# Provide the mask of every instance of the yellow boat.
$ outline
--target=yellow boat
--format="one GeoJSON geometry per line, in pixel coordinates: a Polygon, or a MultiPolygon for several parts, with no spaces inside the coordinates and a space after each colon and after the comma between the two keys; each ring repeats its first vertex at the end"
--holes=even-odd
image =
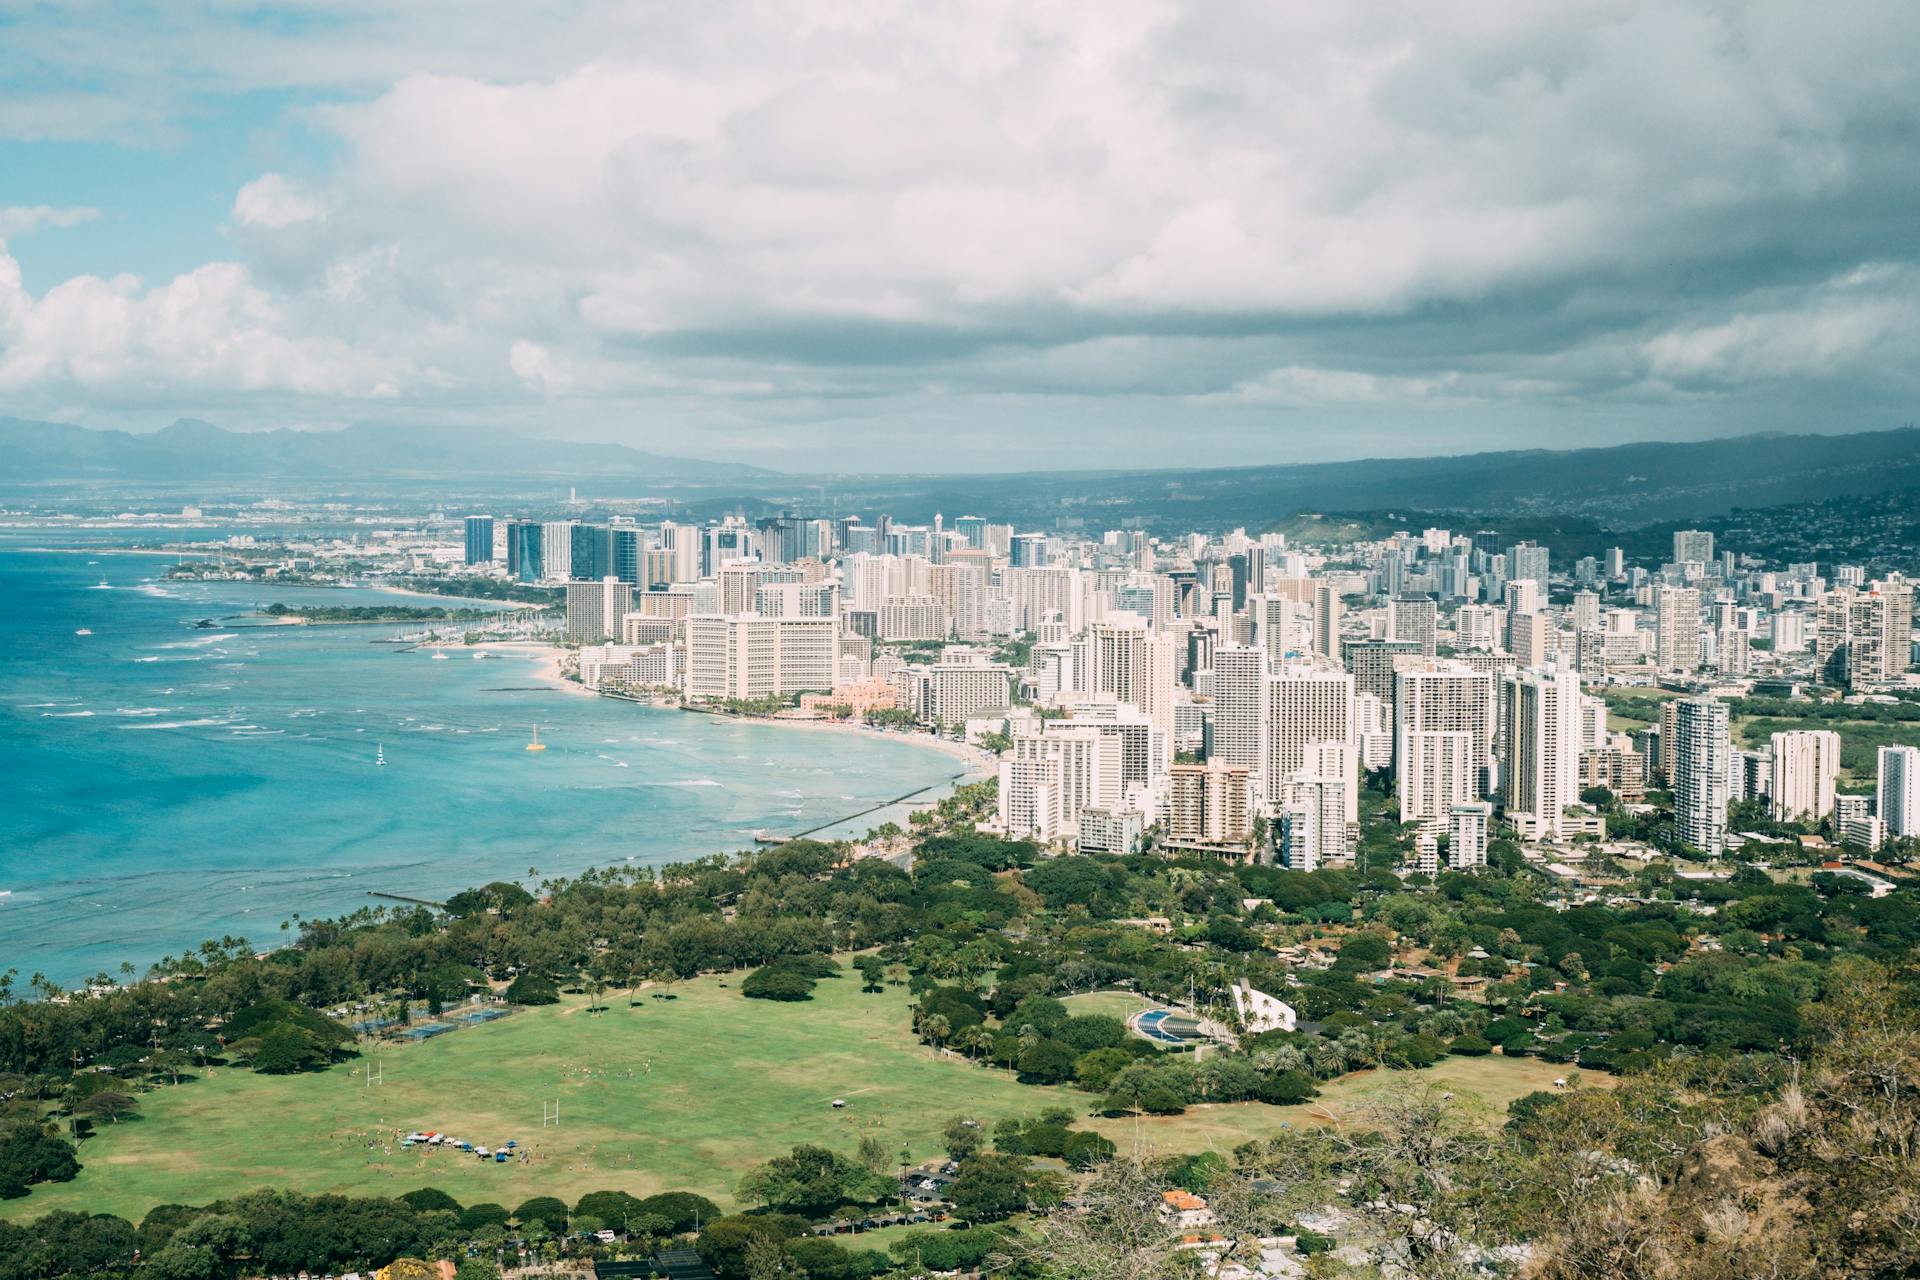
{"type": "Polygon", "coordinates": [[[529,752],[538,752],[546,750],[546,746],[539,742],[537,724],[533,726],[532,735],[532,740],[526,745],[525,750],[529,752]]]}

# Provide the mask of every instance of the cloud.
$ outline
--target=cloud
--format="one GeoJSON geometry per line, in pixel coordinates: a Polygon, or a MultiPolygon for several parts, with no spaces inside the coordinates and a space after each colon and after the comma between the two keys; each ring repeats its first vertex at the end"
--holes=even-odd
{"type": "Polygon", "coordinates": [[[402,361],[355,350],[338,338],[295,334],[284,308],[251,281],[245,267],[232,263],[210,263],[150,289],[133,277],[75,277],[34,298],[23,286],[17,260],[0,251],[0,393],[54,387],[96,392],[166,393],[195,388],[223,393],[284,392],[306,397],[385,398],[396,395],[408,371],[402,361]]]}
{"type": "Polygon", "coordinates": [[[325,220],[328,211],[326,202],[297,183],[278,173],[267,173],[241,187],[235,198],[232,213],[234,220],[242,226],[279,230],[305,223],[325,220]]]}
{"type": "Polygon", "coordinates": [[[1641,348],[1651,377],[1682,386],[1734,387],[1805,378],[1828,379],[1850,373],[1872,374],[1876,369],[1912,369],[1920,348],[1920,271],[1877,265],[1857,269],[1788,300],[1773,299],[1719,321],[1673,328],[1653,337],[1641,348]]]}
{"type": "Polygon", "coordinates": [[[1817,403],[1837,425],[1874,426],[1913,392],[1915,256],[1909,224],[1920,186],[1920,118],[1905,51],[1920,44],[1920,9],[1890,0],[1837,0],[1829,7],[1583,0],[1542,8],[1479,0],[1444,7],[1280,6],[1248,0],[1076,0],[1046,7],[996,0],[952,10],[895,0],[773,14],[748,0],[664,13],[588,1],[556,15],[539,6],[346,8],[282,25],[217,9],[89,45],[69,15],[25,25],[15,56],[44,71],[36,93],[128,82],[166,129],[190,129],[208,94],[294,93],[299,123],[323,135],[325,162],[275,161],[234,193],[226,227],[236,257],[152,291],[69,281],[107,320],[97,358],[83,337],[0,340],[14,389],[81,384],[95,364],[174,386],[345,400],[384,388],[407,404],[501,417],[548,408],[601,432],[652,422],[758,440],[768,428],[858,462],[891,420],[977,432],[981,447],[1026,447],[1057,436],[1068,459],[1113,423],[1181,422],[1155,449],[1204,438],[1261,449],[1295,447],[1272,427],[1337,412],[1353,449],[1409,411],[1464,440],[1501,413],[1599,430],[1713,429],[1795,424],[1817,403]],[[110,336],[184,280],[212,329],[254,336],[174,364],[131,355],[159,339],[110,336]],[[249,343],[286,342],[286,367],[239,356],[249,343]]]}
{"type": "Polygon", "coordinates": [[[44,205],[29,206],[0,206],[0,240],[25,235],[46,227],[61,228],[73,227],[97,219],[100,213],[96,208],[76,206],[60,207],[44,205]]]}

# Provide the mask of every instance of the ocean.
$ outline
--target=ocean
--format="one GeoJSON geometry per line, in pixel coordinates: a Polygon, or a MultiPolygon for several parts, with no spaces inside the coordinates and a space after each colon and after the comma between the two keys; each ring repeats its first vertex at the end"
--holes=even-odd
{"type": "MultiPolygon", "coordinates": [[[[243,936],[259,951],[284,943],[283,922],[382,905],[374,891],[433,899],[492,879],[571,874],[592,866],[657,864],[748,847],[755,830],[796,831],[956,777],[963,763],[913,741],[740,722],[580,695],[535,681],[533,656],[448,649],[449,661],[387,642],[404,625],[257,627],[231,616],[275,602],[350,605],[396,601],[386,592],[164,581],[170,559],[107,547],[77,552],[40,552],[47,535],[0,534],[0,965],[67,984],[190,950],[209,937],[243,936]],[[536,724],[546,752],[524,750],[536,724]]],[[[827,833],[853,834],[901,814],[885,810],[827,833]]]]}

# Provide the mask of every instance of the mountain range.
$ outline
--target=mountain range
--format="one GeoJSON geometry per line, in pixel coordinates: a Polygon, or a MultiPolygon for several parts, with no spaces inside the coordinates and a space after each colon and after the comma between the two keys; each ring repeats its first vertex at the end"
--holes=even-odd
{"type": "Polygon", "coordinates": [[[910,522],[974,512],[1042,529],[1078,520],[1093,528],[1110,528],[1130,519],[1151,527],[1261,528],[1293,513],[1414,510],[1505,515],[1578,515],[1615,528],[1715,516],[1742,509],[1920,489],[1920,431],[1912,427],[1851,435],[1777,434],[1567,450],[1529,449],[1458,455],[1240,467],[961,475],[791,475],[745,464],[662,456],[615,444],[566,442],[472,428],[358,425],[335,431],[233,432],[190,419],[146,435],[0,417],[0,483],[190,484],[204,482],[352,482],[441,486],[478,483],[531,490],[576,483],[586,493],[668,487],[692,515],[705,510],[883,511],[910,522]]]}
{"type": "Polygon", "coordinates": [[[553,482],[592,476],[635,478],[657,483],[700,484],[750,480],[775,474],[750,465],[662,456],[614,444],[587,444],[525,437],[508,432],[459,427],[358,424],[334,431],[278,430],[238,433],[189,418],[148,434],[0,417],[0,480],[22,483],[117,481],[137,483],[305,480],[372,481],[510,479],[553,482]]]}

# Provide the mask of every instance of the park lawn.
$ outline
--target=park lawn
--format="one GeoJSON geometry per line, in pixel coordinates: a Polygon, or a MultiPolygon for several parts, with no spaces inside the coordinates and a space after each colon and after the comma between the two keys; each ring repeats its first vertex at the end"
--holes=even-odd
{"type": "Polygon", "coordinates": [[[1603,689],[1601,695],[1608,708],[1608,728],[1612,731],[1629,733],[1659,724],[1659,702],[1681,696],[1673,691],[1634,686],[1634,687],[1603,689]]]}
{"type": "MultiPolygon", "coordinates": [[[[741,1172],[804,1141],[849,1153],[869,1131],[914,1162],[939,1154],[943,1124],[958,1113],[987,1124],[1061,1104],[1083,1115],[1094,1099],[1075,1090],[1021,1085],[1003,1070],[934,1053],[911,1037],[905,988],[864,995],[851,973],[819,984],[814,1000],[787,1004],[742,999],[737,974],[677,984],[673,1001],[642,998],[635,1009],[617,992],[597,1016],[579,998],[415,1044],[384,1048],[321,1073],[273,1078],[231,1069],[141,1096],[139,1119],[101,1125],[80,1151],[84,1169],[72,1183],[37,1186],[30,1196],[0,1204],[0,1217],[32,1217],[58,1208],[115,1214],[136,1221],[158,1203],[204,1203],[262,1187],[389,1197],[430,1185],[466,1204],[489,1201],[512,1207],[536,1195],[556,1195],[571,1203],[590,1190],[694,1190],[728,1206],[741,1172]],[[417,1128],[492,1146],[517,1138],[533,1160],[497,1164],[447,1150],[402,1152],[396,1137],[417,1128]],[[559,1102],[560,1126],[542,1126],[543,1105],[559,1102]],[[365,1069],[376,1062],[381,1083],[368,1088],[365,1069]]],[[[1337,1121],[1340,1110],[1390,1080],[1415,1074],[1367,1072],[1329,1082],[1315,1101],[1300,1107],[1230,1104],[1197,1107],[1180,1116],[1080,1120],[1128,1150],[1135,1142],[1161,1154],[1222,1149],[1293,1126],[1337,1121]]],[[[1484,1102],[1492,1113],[1567,1071],[1535,1059],[1449,1058],[1421,1076],[1484,1102]]]]}
{"type": "Polygon", "coordinates": [[[1371,1070],[1352,1073],[1323,1083],[1316,1098],[1296,1106],[1271,1106],[1255,1102],[1191,1106],[1182,1115],[1143,1120],[1132,1117],[1095,1117],[1078,1126],[1098,1130],[1124,1152],[1138,1145],[1148,1154],[1167,1155],[1213,1150],[1226,1152],[1246,1142],[1272,1136],[1287,1128],[1302,1128],[1341,1123],[1372,1095],[1402,1083],[1433,1084],[1453,1092],[1457,1100],[1475,1109],[1490,1124],[1503,1123],[1509,1103],[1531,1092],[1552,1090],[1555,1079],[1577,1077],[1583,1087],[1609,1087],[1613,1077],[1529,1058],[1485,1057],[1448,1057],[1426,1070],[1371,1070]]]}
{"type": "Polygon", "coordinates": [[[1166,1007],[1160,1003],[1131,992],[1108,990],[1063,997],[1063,1003],[1073,1016],[1106,1015],[1124,1020],[1142,1011],[1166,1007]]]}
{"type": "Polygon", "coordinates": [[[910,1037],[906,988],[862,995],[856,975],[821,982],[813,1000],[788,1004],[742,999],[737,975],[678,983],[671,1001],[609,994],[607,1011],[591,1016],[580,999],[377,1053],[382,1083],[369,1089],[363,1072],[375,1055],[316,1074],[275,1078],[234,1070],[141,1097],[142,1119],[102,1125],[80,1152],[85,1168],[72,1183],[43,1186],[0,1209],[9,1218],[79,1208],[137,1219],[157,1203],[201,1203],[262,1187],[391,1196],[423,1186],[437,1186],[465,1204],[491,1200],[511,1207],[535,1195],[552,1194],[571,1202],[587,1191],[608,1188],[644,1195],[666,1190],[694,1190],[727,1205],[741,1172],[804,1141],[851,1154],[863,1133],[872,1132],[916,1161],[938,1154],[940,1129],[955,1114],[968,1113],[988,1124],[1058,1103],[1082,1110],[1086,1094],[1019,1084],[1004,1072],[935,1053],[910,1037]],[[514,1138],[533,1153],[531,1164],[496,1164],[451,1151],[401,1151],[394,1138],[415,1129],[440,1132],[492,1147],[514,1138]],[[543,1104],[559,1102],[561,1125],[542,1127],[543,1104]]]}

